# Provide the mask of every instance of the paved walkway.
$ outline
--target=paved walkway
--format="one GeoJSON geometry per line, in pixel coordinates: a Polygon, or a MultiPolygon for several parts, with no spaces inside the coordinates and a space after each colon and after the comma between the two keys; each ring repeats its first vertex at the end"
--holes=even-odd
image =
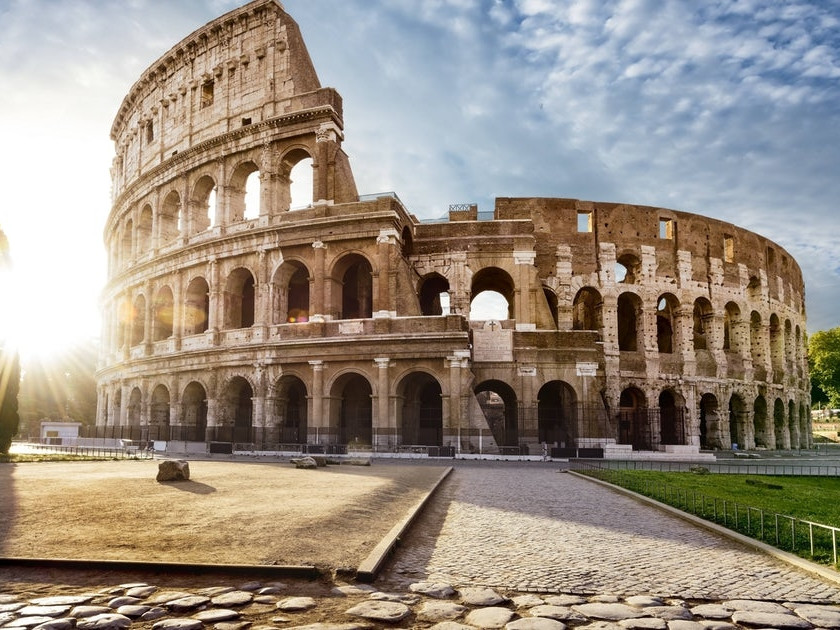
{"type": "Polygon", "coordinates": [[[591,482],[558,471],[556,467],[482,463],[459,465],[401,546],[380,580],[397,587],[419,580],[439,581],[451,584],[583,594],[612,594],[622,596],[646,594],[683,598],[716,600],[731,598],[813,602],[840,602],[840,587],[793,568],[777,560],[591,482]]]}

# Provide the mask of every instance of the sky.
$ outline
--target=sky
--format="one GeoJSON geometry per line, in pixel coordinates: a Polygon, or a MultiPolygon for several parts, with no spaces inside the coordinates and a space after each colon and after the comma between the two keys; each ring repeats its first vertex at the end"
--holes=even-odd
{"type": "MultiPolygon", "coordinates": [[[[422,219],[444,216],[452,203],[479,203],[479,211],[492,211],[494,197],[551,196],[658,206],[707,215],[760,233],[787,249],[804,270],[809,332],[840,326],[840,14],[840,0],[767,2],[748,0],[718,0],[701,3],[665,0],[285,0],[283,6],[299,24],[322,85],[335,87],[344,98],[345,143],[360,194],[395,191],[409,210],[422,219]]],[[[0,227],[9,239],[14,263],[12,308],[0,306],[0,327],[14,326],[32,350],[46,351],[74,339],[100,334],[99,295],[107,279],[102,231],[110,208],[111,123],[127,90],[151,63],[198,27],[245,2],[226,0],[0,0],[0,227]]]]}

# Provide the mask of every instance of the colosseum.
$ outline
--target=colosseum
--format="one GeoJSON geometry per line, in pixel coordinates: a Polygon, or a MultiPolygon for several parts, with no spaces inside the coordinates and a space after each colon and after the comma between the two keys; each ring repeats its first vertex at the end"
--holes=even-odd
{"type": "Polygon", "coordinates": [[[473,204],[451,205],[445,220],[418,220],[394,193],[359,194],[346,152],[341,97],[335,89],[321,86],[297,25],[276,0],[254,0],[195,31],[153,63],[129,90],[113,122],[112,206],[104,232],[109,263],[98,386],[97,435],[169,442],[186,451],[367,452],[468,457],[490,455],[560,457],[703,457],[701,450],[808,448],[811,444],[803,279],[796,261],[778,244],[729,223],[677,210],[562,198],[497,198],[492,212],[482,212],[473,204]],[[488,294],[497,300],[493,308],[479,306],[488,294]]]}

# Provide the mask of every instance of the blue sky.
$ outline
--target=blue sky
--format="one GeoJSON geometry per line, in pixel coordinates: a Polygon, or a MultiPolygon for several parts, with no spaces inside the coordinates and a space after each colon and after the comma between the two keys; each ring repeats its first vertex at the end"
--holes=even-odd
{"type": "MultiPolygon", "coordinates": [[[[345,145],[361,193],[393,190],[421,219],[444,215],[450,203],[474,202],[491,211],[495,196],[554,196],[655,205],[704,214],[751,229],[781,244],[796,258],[805,273],[809,332],[840,325],[840,62],[840,1],[796,2],[643,0],[591,1],[515,0],[286,0],[283,5],[299,24],[323,85],[336,87],[345,101],[345,145]]],[[[102,228],[109,209],[110,124],[126,91],[148,65],[194,29],[241,3],[224,0],[128,0],[120,3],[88,0],[0,0],[0,185],[4,191],[0,227],[9,235],[17,267],[33,274],[25,285],[47,295],[59,311],[71,303],[85,332],[98,333],[97,296],[105,280],[102,228]]],[[[56,317],[46,303],[38,316],[56,317]]]]}

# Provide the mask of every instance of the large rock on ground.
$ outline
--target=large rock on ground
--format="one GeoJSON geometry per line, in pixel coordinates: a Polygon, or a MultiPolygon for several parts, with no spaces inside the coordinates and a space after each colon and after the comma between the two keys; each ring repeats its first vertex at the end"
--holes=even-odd
{"type": "Polygon", "coordinates": [[[184,460],[164,460],[159,463],[159,468],[156,479],[158,482],[175,481],[182,481],[189,480],[190,476],[189,463],[184,460]]]}

